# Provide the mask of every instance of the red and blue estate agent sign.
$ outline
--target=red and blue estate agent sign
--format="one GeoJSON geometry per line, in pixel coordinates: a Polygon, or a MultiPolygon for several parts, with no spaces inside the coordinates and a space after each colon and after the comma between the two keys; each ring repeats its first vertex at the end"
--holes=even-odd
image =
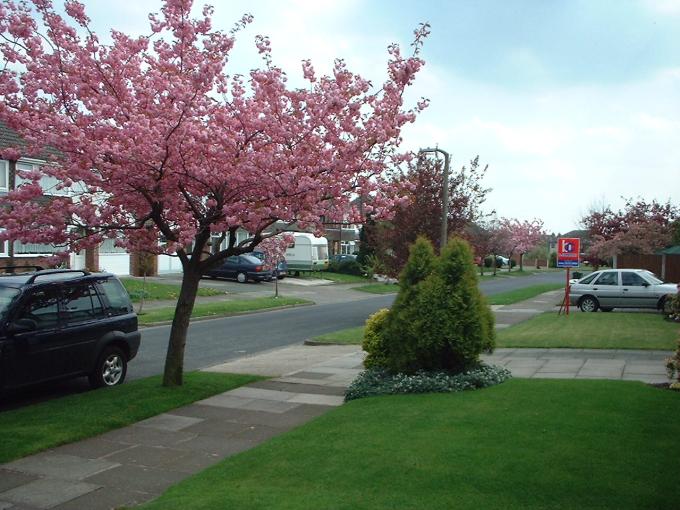
{"type": "Polygon", "coordinates": [[[557,255],[557,267],[564,268],[568,268],[579,267],[580,259],[579,255],[580,253],[580,238],[558,238],[557,255]]]}

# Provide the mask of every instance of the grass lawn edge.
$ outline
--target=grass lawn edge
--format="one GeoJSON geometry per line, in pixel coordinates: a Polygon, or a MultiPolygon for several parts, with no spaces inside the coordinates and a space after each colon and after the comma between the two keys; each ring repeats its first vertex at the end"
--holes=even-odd
{"type": "Polygon", "coordinates": [[[156,375],[132,381],[110,388],[103,388],[69,395],[5,411],[0,414],[0,426],[7,435],[0,447],[0,464],[12,461],[50,449],[95,437],[110,431],[123,428],[153,417],[253,382],[268,379],[258,375],[193,371],[185,373],[184,385],[176,388],[166,388],[161,385],[162,375],[156,375]],[[73,420],[74,415],[80,416],[79,420],[73,420]]]}
{"type": "MultiPolygon", "coordinates": [[[[234,316],[247,315],[270,311],[277,310],[315,305],[316,303],[312,301],[308,301],[303,303],[291,304],[258,309],[232,312],[226,312],[219,314],[199,316],[190,318],[191,322],[211,320],[234,316]]],[[[144,323],[140,321],[138,324],[139,328],[147,328],[163,326],[172,324],[172,320],[144,323]]],[[[153,310],[174,310],[174,307],[163,307],[153,310]]]]}

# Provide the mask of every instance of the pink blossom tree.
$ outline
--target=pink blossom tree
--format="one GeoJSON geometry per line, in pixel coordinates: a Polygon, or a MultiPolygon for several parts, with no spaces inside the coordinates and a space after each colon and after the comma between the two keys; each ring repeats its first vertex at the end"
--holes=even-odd
{"type": "Polygon", "coordinates": [[[278,297],[279,292],[278,287],[278,266],[280,262],[284,260],[285,253],[289,245],[294,242],[294,235],[290,233],[282,233],[265,239],[258,245],[258,249],[264,253],[265,257],[265,265],[274,272],[275,282],[275,297],[278,297]]]}
{"type": "Polygon", "coordinates": [[[268,37],[255,37],[264,65],[245,76],[226,73],[227,60],[237,33],[253,20],[245,15],[229,33],[212,28],[212,8],[205,6],[198,17],[191,14],[193,0],[165,0],[160,13],[150,15],[150,35],[133,37],[112,29],[110,44],[104,44],[92,30],[83,5],[75,0],[66,0],[64,17],[56,12],[50,0],[0,3],[0,48],[5,64],[0,75],[0,120],[19,132],[35,154],[50,146],[51,160],[39,170],[22,176],[28,181],[3,199],[0,208],[1,239],[55,243],[69,250],[79,250],[112,238],[128,249],[177,255],[183,267],[183,279],[168,343],[163,385],[182,385],[184,351],[189,320],[202,274],[228,256],[249,252],[283,224],[320,230],[322,215],[328,222],[351,210],[351,222],[362,220],[349,204],[353,193],[372,197],[370,210],[378,218],[403,196],[387,172],[411,157],[399,152],[400,130],[428,105],[425,99],[405,110],[402,95],[424,63],[419,54],[430,25],[422,24],[415,34],[412,56],[404,57],[396,44],[388,47],[387,80],[377,88],[336,59],[331,75],[318,77],[310,61],[302,62],[305,88],[289,88],[286,74],[274,65],[268,37]],[[71,195],[45,202],[40,182],[41,175],[58,178],[71,195]],[[251,233],[247,241],[236,243],[239,228],[251,233]],[[221,249],[211,249],[211,241],[219,237],[221,249]]]}
{"type": "MultiPolygon", "coordinates": [[[[520,271],[523,271],[523,255],[541,242],[545,234],[542,220],[536,219],[530,221],[526,220],[521,221],[517,219],[502,218],[501,223],[501,228],[507,232],[505,239],[505,244],[507,255],[510,259],[515,253],[519,255],[520,267],[520,271]]],[[[510,262],[508,270],[511,271],[512,265],[510,262]]]]}

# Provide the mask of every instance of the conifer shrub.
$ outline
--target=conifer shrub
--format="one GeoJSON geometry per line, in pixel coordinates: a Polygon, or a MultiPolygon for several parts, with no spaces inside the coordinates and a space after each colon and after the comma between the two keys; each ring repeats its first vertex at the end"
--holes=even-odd
{"type": "Polygon", "coordinates": [[[364,365],[367,369],[386,366],[387,355],[383,339],[385,338],[383,334],[389,311],[389,309],[383,308],[371,315],[366,322],[362,347],[368,354],[364,361],[364,365]]]}
{"type": "Polygon", "coordinates": [[[371,329],[371,335],[377,334],[380,338],[365,342],[365,349],[369,354],[371,367],[384,367],[392,373],[414,373],[422,370],[458,372],[469,370],[479,364],[479,355],[484,351],[491,351],[495,344],[495,333],[493,316],[477,286],[477,279],[472,252],[466,241],[452,238],[443,250],[440,257],[436,257],[431,243],[426,238],[418,238],[411,248],[409,259],[400,276],[400,290],[392,309],[381,318],[380,327],[371,329]]]}

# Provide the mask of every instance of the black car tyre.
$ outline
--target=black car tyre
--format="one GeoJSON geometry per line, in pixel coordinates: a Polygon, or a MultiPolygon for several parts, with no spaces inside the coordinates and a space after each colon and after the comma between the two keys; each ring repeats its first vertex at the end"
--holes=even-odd
{"type": "Polygon", "coordinates": [[[246,274],[242,272],[239,272],[236,277],[237,281],[240,283],[246,283],[248,279],[246,274]]]}
{"type": "Polygon", "coordinates": [[[582,312],[596,312],[599,307],[599,303],[596,298],[591,296],[587,296],[582,298],[579,304],[579,307],[582,312]]]}
{"type": "Polygon", "coordinates": [[[119,347],[110,346],[104,350],[98,361],[94,371],[89,376],[90,385],[95,388],[106,386],[113,386],[121,384],[124,380],[127,372],[127,358],[124,352],[119,347]]]}

